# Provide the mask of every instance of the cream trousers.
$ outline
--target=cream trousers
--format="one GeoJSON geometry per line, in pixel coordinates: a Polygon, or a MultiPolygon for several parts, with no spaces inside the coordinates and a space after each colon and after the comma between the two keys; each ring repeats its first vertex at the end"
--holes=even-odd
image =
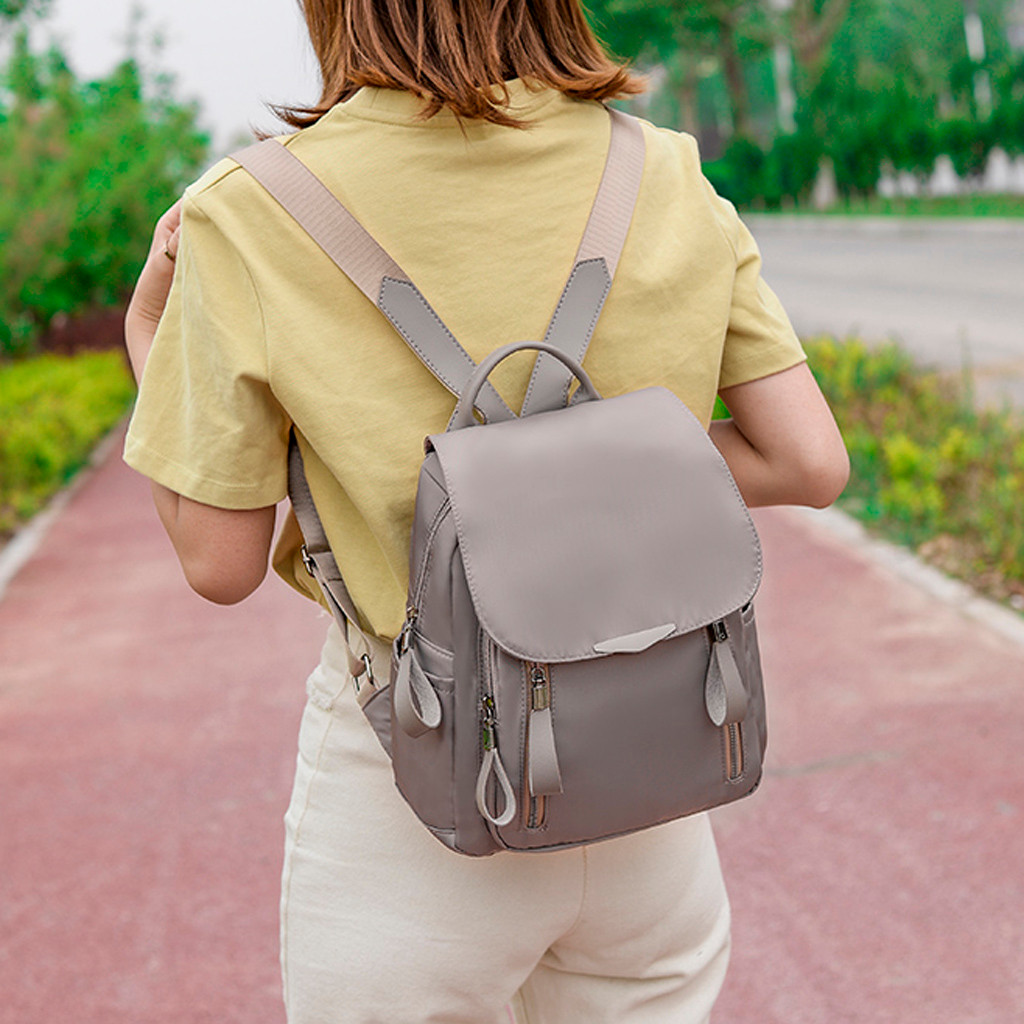
{"type": "MultiPolygon", "coordinates": [[[[470,858],[447,850],[419,823],[394,786],[389,761],[357,706],[341,633],[332,624],[320,663],[307,683],[309,697],[301,724],[295,786],[287,813],[281,913],[281,957],[289,1024],[509,1024],[510,1005],[518,1024],[688,1024],[707,1021],[727,968],[729,943],[729,909],[710,825],[704,814],[587,847],[549,853],[500,853],[488,858],[470,858]]],[[[387,676],[387,650],[374,650],[374,670],[387,676]]]]}

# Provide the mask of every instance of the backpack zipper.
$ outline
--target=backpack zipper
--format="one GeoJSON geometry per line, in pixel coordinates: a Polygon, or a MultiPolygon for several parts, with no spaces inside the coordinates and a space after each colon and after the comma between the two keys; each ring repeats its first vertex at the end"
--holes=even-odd
{"type": "Polygon", "coordinates": [[[409,639],[419,613],[419,608],[426,583],[428,566],[433,554],[433,543],[437,533],[451,509],[451,500],[447,497],[438,509],[428,531],[424,547],[424,555],[419,567],[406,612],[406,616],[400,635],[400,653],[404,653],[409,644],[409,639]]]}
{"type": "Polygon", "coordinates": [[[551,695],[549,674],[545,665],[531,662],[526,662],[526,674],[528,682],[529,711],[527,729],[526,748],[523,769],[523,791],[530,793],[525,824],[528,829],[541,828],[546,822],[547,799],[544,795],[536,796],[531,793],[529,784],[530,744],[534,713],[550,708],[551,695]]]}
{"type": "Polygon", "coordinates": [[[741,727],[740,723],[731,723],[724,727],[726,774],[727,781],[732,782],[738,781],[742,777],[744,769],[744,760],[741,727]]]}
{"type": "MultiPolygon", "coordinates": [[[[726,782],[736,782],[742,777],[744,770],[744,757],[742,739],[741,722],[732,722],[722,726],[726,782]]],[[[729,639],[729,633],[724,620],[717,620],[709,626],[714,644],[727,643],[729,639]]]]}

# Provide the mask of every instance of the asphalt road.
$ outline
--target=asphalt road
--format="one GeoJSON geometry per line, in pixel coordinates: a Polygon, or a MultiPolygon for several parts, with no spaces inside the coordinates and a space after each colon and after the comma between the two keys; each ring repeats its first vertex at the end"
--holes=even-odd
{"type": "Polygon", "coordinates": [[[801,336],[823,333],[860,336],[871,341],[895,338],[924,362],[955,371],[968,364],[975,373],[980,398],[1005,398],[1024,405],[1024,221],[948,221],[852,218],[750,217],[746,218],[763,252],[765,278],[782,300],[801,336]]]}

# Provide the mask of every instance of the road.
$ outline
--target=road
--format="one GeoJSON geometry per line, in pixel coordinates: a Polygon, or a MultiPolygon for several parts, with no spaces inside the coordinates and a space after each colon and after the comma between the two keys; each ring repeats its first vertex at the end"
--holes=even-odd
{"type": "Polygon", "coordinates": [[[947,221],[859,218],[814,218],[750,216],[747,220],[763,252],[765,278],[780,297],[802,336],[823,332],[842,336],[855,334],[872,341],[894,337],[924,362],[955,370],[970,364],[976,375],[979,397],[998,400],[1004,397],[1024,406],[1024,221],[947,221]]]}

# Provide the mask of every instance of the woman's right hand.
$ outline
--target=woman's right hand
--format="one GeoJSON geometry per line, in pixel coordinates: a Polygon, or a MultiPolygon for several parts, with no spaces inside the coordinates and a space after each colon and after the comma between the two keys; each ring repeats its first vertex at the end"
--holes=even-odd
{"type": "Polygon", "coordinates": [[[148,256],[139,277],[125,317],[125,341],[130,363],[137,382],[141,380],[143,370],[156,330],[165,308],[173,279],[180,235],[182,200],[178,200],[157,222],[148,256]]]}

